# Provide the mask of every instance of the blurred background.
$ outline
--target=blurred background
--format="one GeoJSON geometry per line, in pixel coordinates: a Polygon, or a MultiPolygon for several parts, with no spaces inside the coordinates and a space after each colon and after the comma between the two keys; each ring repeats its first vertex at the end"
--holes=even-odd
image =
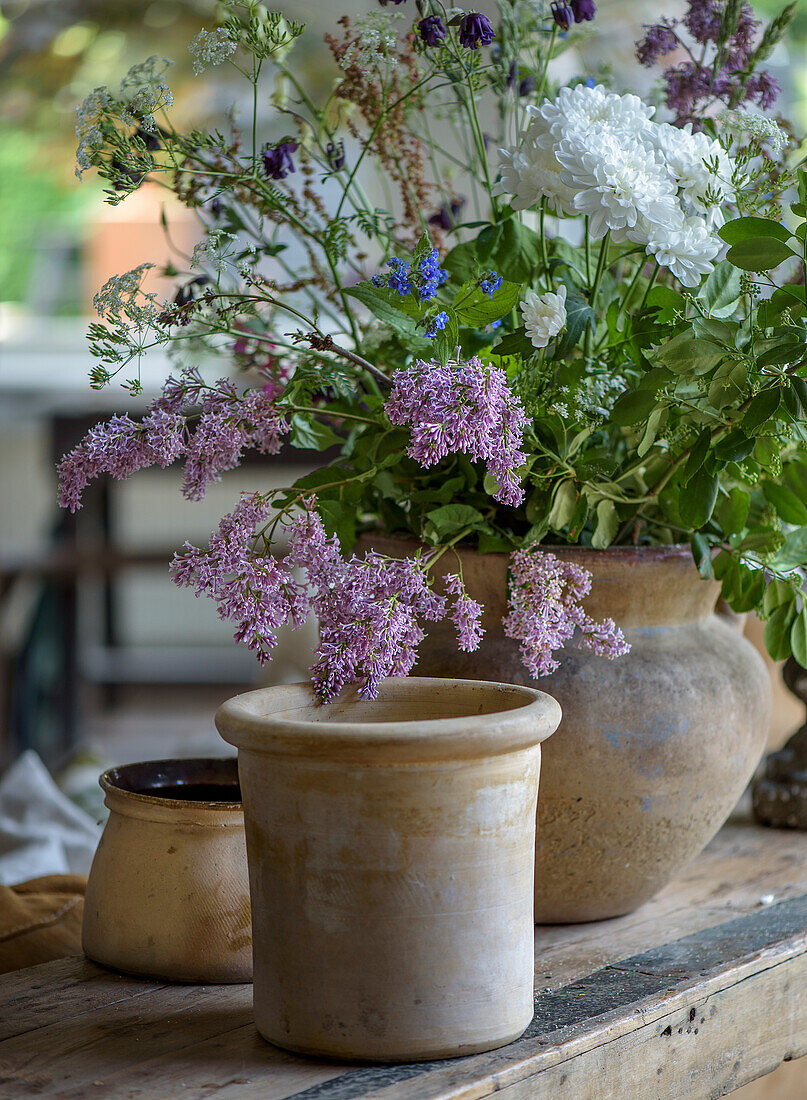
{"type": "MultiPolygon", "coordinates": [[[[203,540],[244,489],[286,483],[316,459],[297,450],[250,463],[211,488],[203,503],[188,503],[179,493],[179,473],[169,469],[142,472],[130,481],[95,484],[76,518],[56,508],[54,463],[100,416],[137,409],[153,397],[171,367],[162,354],[143,362],[144,395],[136,401],[114,385],[99,394],[86,381],[91,362],[84,340],[94,294],[108,277],[147,261],[180,265],[198,237],[193,214],[166,204],[164,192],[147,184],[118,207],[107,206],[91,171],[80,184],[74,174],[75,108],[93,87],[116,84],[131,65],[155,53],[175,61],[168,79],[175,96],[174,116],[179,126],[219,124],[232,104],[238,117],[245,85],[226,65],[195,78],[186,46],[202,26],[214,26],[214,0],[11,0],[0,7],[0,767],[32,747],[52,769],[90,752],[94,778],[97,763],[222,750],[211,723],[217,702],[260,679],[291,680],[306,676],[310,633],[285,638],[273,665],[261,672],[251,655],[233,644],[230,626],[219,621],[211,604],[170,583],[166,563],[184,540],[203,540]],[[171,230],[168,239],[159,223],[163,209],[171,230]]],[[[599,77],[606,57],[617,88],[652,94],[652,75],[638,66],[632,52],[643,25],[661,14],[680,15],[684,4],[639,0],[603,0],[581,46],[558,59],[558,76],[588,73],[599,77]]],[[[315,95],[328,92],[334,78],[320,39],[340,16],[378,8],[377,0],[288,0],[285,14],[310,24],[297,58],[315,95]]],[[[807,4],[791,36],[770,61],[785,89],[781,109],[803,133],[807,122],[807,4]]],[[[794,727],[800,708],[785,702],[776,737],[794,727]]],[[[779,0],[757,0],[757,13],[767,18],[780,6],[779,0]]]]}

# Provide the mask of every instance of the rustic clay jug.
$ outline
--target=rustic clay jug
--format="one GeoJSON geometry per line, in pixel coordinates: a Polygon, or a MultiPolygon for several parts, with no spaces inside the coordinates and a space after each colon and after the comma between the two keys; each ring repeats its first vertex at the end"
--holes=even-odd
{"type": "Polygon", "coordinates": [[[252,956],[248,877],[243,812],[235,759],[198,759],[144,762],[111,769],[99,779],[110,814],[88,877],[81,942],[90,959],[117,970],[175,981],[206,983],[240,983],[252,981],[252,956]]]}
{"type": "Polygon", "coordinates": [[[558,703],[540,691],[506,684],[413,678],[383,680],[377,701],[363,701],[352,689],[327,706],[318,705],[309,684],[272,687],[240,695],[222,705],[215,720],[224,739],[237,746],[247,828],[254,934],[254,1008],[257,1028],[271,1043],[307,1054],[376,1061],[423,1060],[487,1050],[516,1039],[533,1016],[533,853],[541,742],[553,732],[560,718],[558,703]]]}
{"type": "MultiPolygon", "coordinates": [[[[545,750],[538,811],[534,915],[537,923],[565,923],[607,918],[630,912],[651,898],[704,847],[728,817],[760,759],[769,727],[771,702],[770,681],[757,651],[726,618],[713,614],[720,585],[699,577],[688,546],[596,549],[581,547],[555,548],[553,552],[593,573],[592,590],[584,605],[595,618],[613,617],[633,647],[627,656],[610,661],[572,645],[561,654],[561,669],[537,683],[562,705],[563,722],[545,750]]],[[[484,604],[485,637],[476,653],[459,652],[451,624],[429,624],[416,669],[419,674],[475,678],[484,674],[511,683],[535,683],[521,662],[517,643],[505,637],[501,625],[506,609],[508,555],[461,551],[463,574],[471,595],[484,604]]],[[[375,536],[369,541],[380,552],[394,556],[414,553],[415,543],[375,536]]],[[[438,574],[457,570],[453,554],[445,554],[435,566],[438,574]]]]}

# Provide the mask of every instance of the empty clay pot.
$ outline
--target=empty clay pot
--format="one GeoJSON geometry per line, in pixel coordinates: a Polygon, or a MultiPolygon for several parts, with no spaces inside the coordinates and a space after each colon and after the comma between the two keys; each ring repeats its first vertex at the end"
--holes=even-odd
{"type": "MultiPolygon", "coordinates": [[[[598,920],[630,912],[651,898],[702,850],[730,814],[761,757],[770,724],[771,688],[758,652],[726,618],[714,613],[720,585],[700,578],[687,545],[598,550],[584,547],[545,548],[591,571],[594,583],[583,605],[596,619],[614,618],[632,646],[630,654],[610,661],[573,645],[561,652],[559,670],[537,682],[561,703],[564,719],[544,754],[538,810],[534,917],[539,924],[598,920]]],[[[506,612],[508,555],[461,551],[463,574],[469,593],[483,604],[485,635],[477,652],[461,653],[451,624],[429,624],[416,669],[421,675],[475,677],[485,674],[512,683],[535,683],[521,661],[518,643],[504,636],[502,619],[506,612]]],[[[416,552],[415,542],[367,535],[366,540],[382,553],[397,557],[416,552]]],[[[434,566],[437,573],[456,570],[448,554],[434,566]]]]}
{"type": "Polygon", "coordinates": [[[110,814],[91,868],[86,891],[82,939],[84,951],[93,960],[116,970],[174,981],[209,983],[239,983],[252,981],[252,943],[243,811],[235,759],[191,759],[138,763],[108,770],[100,779],[110,814]]]}
{"type": "Polygon", "coordinates": [[[532,908],[535,814],[542,741],[557,727],[561,712],[556,702],[540,691],[496,683],[411,678],[383,680],[377,701],[364,701],[352,690],[328,706],[319,706],[308,684],[273,687],[235,697],[221,706],[215,720],[224,739],[237,746],[245,810],[253,910],[256,1024],[263,1037],[290,1050],[336,1058],[387,1061],[436,1058],[481,1051],[511,1042],[523,1032],[533,1016],[533,947],[532,908]]]}

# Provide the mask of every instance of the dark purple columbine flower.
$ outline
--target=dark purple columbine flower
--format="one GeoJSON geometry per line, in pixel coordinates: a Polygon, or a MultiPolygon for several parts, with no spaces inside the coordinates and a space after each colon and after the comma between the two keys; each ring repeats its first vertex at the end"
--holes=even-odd
{"type": "Polygon", "coordinates": [[[568,0],[572,9],[575,24],[576,23],[593,20],[596,12],[596,6],[593,0],[568,0]]]}
{"type": "Polygon", "coordinates": [[[485,15],[471,12],[463,16],[459,24],[459,40],[461,45],[467,49],[474,50],[483,45],[487,46],[494,40],[495,34],[489,20],[485,15]]]}
{"type": "Polygon", "coordinates": [[[446,29],[441,19],[438,15],[430,15],[423,19],[416,25],[421,39],[426,46],[432,47],[440,45],[445,39],[447,34],[446,29]]]}
{"type": "Polygon", "coordinates": [[[462,210],[465,204],[465,199],[453,199],[450,204],[445,204],[441,205],[440,209],[427,220],[429,224],[438,227],[447,232],[451,230],[457,223],[462,210]]]}
{"type": "Polygon", "coordinates": [[[331,142],[326,146],[326,156],[330,167],[332,171],[339,171],[344,167],[345,161],[345,150],[343,140],[337,143],[331,142]]]}
{"type": "Polygon", "coordinates": [[[568,31],[574,21],[574,14],[569,4],[562,0],[554,0],[551,4],[551,11],[554,21],[559,28],[564,32],[568,31]]]}
{"type": "Polygon", "coordinates": [[[295,172],[295,167],[293,162],[292,155],[298,148],[298,143],[292,140],[285,140],[272,147],[265,148],[262,155],[263,168],[267,178],[276,180],[285,179],[289,173],[295,172]]]}

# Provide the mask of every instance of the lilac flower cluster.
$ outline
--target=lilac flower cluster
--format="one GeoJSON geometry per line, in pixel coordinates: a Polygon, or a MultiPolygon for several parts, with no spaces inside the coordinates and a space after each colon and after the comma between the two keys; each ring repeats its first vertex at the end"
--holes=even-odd
{"type": "Polygon", "coordinates": [[[727,0],[690,0],[682,21],[664,18],[657,24],[646,27],[646,35],[637,45],[637,58],[647,68],[680,47],[687,49],[689,60],[665,68],[664,75],[666,105],[675,113],[678,126],[691,121],[696,128],[706,104],[717,99],[733,109],[745,102],[757,103],[764,111],[773,106],[781,90],[777,82],[768,71],[762,70],[748,74],[755,48],[755,37],[760,26],[748,3],[741,3],[734,14],[733,28],[724,27],[727,0]],[[681,24],[702,50],[696,51],[687,48],[677,29],[681,24]]]}
{"type": "Polygon", "coordinates": [[[532,548],[514,552],[511,557],[510,574],[509,612],[503,621],[505,635],[519,642],[522,661],[535,678],[554,672],[560,666],[553,653],[566,645],[579,630],[578,645],[588,647],[601,656],[613,659],[629,652],[630,648],[622,632],[610,618],[597,623],[582,609],[581,602],[591,590],[591,573],[572,563],[563,561],[553,554],[532,548]]]}
{"type": "Polygon", "coordinates": [[[461,648],[474,649],[479,646],[481,606],[469,598],[459,578],[451,577],[447,589],[455,598],[449,610],[449,599],[434,592],[428,572],[428,561],[419,557],[395,561],[372,552],[344,560],[336,537],[328,537],[310,499],[306,512],[285,522],[290,548],[283,562],[258,550],[255,528],[267,518],[271,507],[269,495],[244,496],[234,511],[224,517],[205,550],[187,543],[171,564],[174,582],[215,599],[220,617],[236,624],[235,639],[251,648],[263,663],[270,658],[280,626],[300,627],[312,611],[319,619],[320,639],[311,673],[316,692],[323,703],[332,700],[348,684],[357,684],[361,695],[374,698],[384,677],[406,675],[411,669],[424,633],[419,620],[436,621],[448,615],[457,627],[461,648]],[[306,577],[303,585],[294,578],[294,568],[306,577]]]}
{"type": "Polygon", "coordinates": [[[524,497],[517,471],[527,458],[521,448],[527,417],[519,400],[508,387],[505,372],[474,357],[466,362],[450,360],[444,365],[434,362],[417,361],[408,368],[395,371],[392,377],[392,390],[384,408],[392,424],[410,427],[411,439],[407,454],[424,466],[434,465],[449,454],[462,452],[479,461],[485,461],[489,472],[500,485],[493,498],[512,506],[520,504],[524,497]]]}
{"type": "Polygon", "coordinates": [[[277,453],[290,426],[276,405],[277,389],[273,381],[259,389],[250,389],[239,397],[231,382],[222,379],[212,388],[206,387],[198,372],[190,371],[179,380],[169,378],[160,397],[151,404],[140,422],[133,421],[128,415],[114,416],[107,422],[96,425],[75,448],[63,457],[58,466],[59,486],[58,503],[73,512],[80,508],[82,493],[90,482],[105,473],[122,480],[141,469],[154,465],[165,467],[184,455],[186,459],[183,493],[191,500],[201,499],[209,483],[220,480],[222,473],[239,465],[244,449],[255,448],[265,454],[277,453]],[[196,405],[198,412],[189,412],[196,405]]]}
{"type": "Polygon", "coordinates": [[[373,285],[377,287],[389,287],[403,296],[416,293],[420,302],[425,302],[434,298],[438,289],[448,278],[448,273],[439,266],[439,251],[435,247],[419,259],[416,268],[413,272],[410,262],[394,257],[386,261],[386,265],[392,270],[390,275],[377,275],[372,278],[373,285]]]}
{"type": "Polygon", "coordinates": [[[217,530],[211,537],[208,549],[199,549],[186,541],[183,553],[175,554],[171,568],[172,578],[177,585],[194,588],[196,596],[205,595],[215,600],[220,618],[238,623],[234,639],[253,650],[262,664],[268,660],[277,641],[277,629],[289,623],[296,627],[304,623],[310,611],[307,590],[296,582],[287,565],[271,556],[261,556],[253,552],[256,526],[266,519],[272,507],[267,496],[255,494],[243,497],[234,510],[222,519],[217,530]]]}
{"type": "Polygon", "coordinates": [[[457,630],[459,649],[466,651],[474,651],[478,648],[485,631],[481,625],[483,606],[469,596],[462,579],[458,574],[449,573],[444,576],[445,590],[456,598],[448,617],[457,630]]]}

